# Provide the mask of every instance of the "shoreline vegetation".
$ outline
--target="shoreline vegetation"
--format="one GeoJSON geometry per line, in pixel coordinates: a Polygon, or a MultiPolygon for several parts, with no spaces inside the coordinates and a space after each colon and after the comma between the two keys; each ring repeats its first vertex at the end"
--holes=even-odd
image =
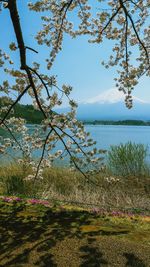
{"type": "MultiPolygon", "coordinates": [[[[26,120],[27,124],[39,124],[42,122],[43,118],[43,117],[42,113],[38,110],[35,109],[33,105],[25,105],[17,103],[15,107],[14,108],[14,114],[10,116],[18,117],[22,118],[26,120]]],[[[136,120],[95,120],[82,120],[81,118],[80,122],[81,121],[86,125],[118,125],[137,126],[150,126],[150,121],[136,120]]],[[[3,104],[4,105],[8,105],[13,101],[7,97],[0,97],[0,109],[2,106],[2,102],[3,104]]]]}
{"type": "Polygon", "coordinates": [[[57,202],[76,203],[76,205],[84,207],[96,207],[108,210],[127,210],[136,211],[140,213],[145,213],[150,215],[150,209],[149,205],[150,197],[150,184],[149,173],[142,174],[138,176],[130,175],[126,176],[120,175],[114,175],[108,171],[104,171],[96,175],[91,176],[96,185],[87,183],[82,175],[76,171],[72,171],[67,168],[57,167],[45,168],[44,171],[42,180],[38,180],[33,188],[32,180],[28,180],[24,179],[31,174],[31,170],[23,165],[19,165],[15,164],[9,164],[0,167],[0,195],[10,196],[14,195],[19,197],[21,196],[29,198],[34,197],[44,199],[51,199],[57,202]]]}
{"type": "Polygon", "coordinates": [[[35,175],[32,169],[23,159],[21,163],[17,165],[17,160],[11,163],[0,166],[0,195],[7,196],[12,196],[12,195],[20,197],[46,199],[50,199],[57,202],[76,203],[76,205],[85,207],[87,206],[96,207],[107,210],[129,210],[150,215],[150,209],[149,205],[150,197],[150,168],[146,161],[147,153],[147,147],[141,144],[136,144],[129,142],[118,146],[112,146],[107,153],[107,162],[104,168],[99,173],[90,175],[90,182],[87,182],[81,173],[76,170],[72,170],[67,167],[53,166],[43,168],[42,179],[37,179],[33,187],[33,180],[28,178],[35,175]]]}

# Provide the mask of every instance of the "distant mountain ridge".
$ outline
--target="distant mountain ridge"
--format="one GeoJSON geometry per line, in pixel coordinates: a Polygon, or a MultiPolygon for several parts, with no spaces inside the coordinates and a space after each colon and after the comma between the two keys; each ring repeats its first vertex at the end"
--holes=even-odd
{"type": "Polygon", "coordinates": [[[132,109],[127,109],[124,103],[117,102],[119,103],[109,104],[82,104],[78,106],[77,113],[77,118],[81,120],[129,120],[150,120],[150,104],[146,104],[134,103],[134,105],[132,109]]]}
{"type": "MultiPolygon", "coordinates": [[[[80,103],[79,103],[77,111],[77,118],[80,120],[146,120],[144,121],[150,120],[150,102],[147,101],[147,102],[141,99],[134,96],[133,97],[133,108],[129,110],[125,105],[124,100],[124,94],[116,89],[117,88],[108,90],[97,96],[87,100],[80,103]]],[[[60,112],[66,112],[70,109],[68,108],[62,108],[64,109],[59,109],[60,112]]]]}

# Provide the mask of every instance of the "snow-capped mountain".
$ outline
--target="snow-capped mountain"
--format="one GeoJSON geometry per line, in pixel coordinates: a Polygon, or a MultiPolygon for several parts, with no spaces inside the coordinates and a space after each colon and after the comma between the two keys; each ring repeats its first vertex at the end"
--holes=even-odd
{"type": "MultiPolygon", "coordinates": [[[[113,88],[102,93],[95,97],[93,97],[80,103],[79,103],[77,111],[77,118],[81,120],[124,120],[128,119],[139,120],[150,120],[150,102],[147,101],[147,102],[134,96],[133,97],[133,108],[129,110],[125,105],[124,101],[125,97],[123,93],[119,91],[115,88],[113,88]]],[[[67,108],[60,110],[63,112],[65,112],[69,109],[67,108]]]]}
{"type": "MultiPolygon", "coordinates": [[[[117,90],[116,88],[111,88],[113,89],[110,89],[102,93],[95,97],[93,97],[81,103],[84,104],[113,104],[119,102],[124,102],[125,96],[122,91],[117,90]]],[[[134,96],[133,97],[133,101],[140,103],[146,103],[145,101],[138,98],[134,96]]]]}

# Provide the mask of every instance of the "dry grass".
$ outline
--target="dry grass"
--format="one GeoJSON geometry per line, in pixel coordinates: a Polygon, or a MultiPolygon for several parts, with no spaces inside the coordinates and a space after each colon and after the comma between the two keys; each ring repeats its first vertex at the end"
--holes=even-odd
{"type": "Polygon", "coordinates": [[[18,176],[22,181],[25,176],[30,173],[30,169],[25,169],[20,165],[13,164],[5,166],[0,167],[0,194],[11,194],[23,195],[27,197],[34,196],[42,198],[52,199],[56,201],[77,202],[82,206],[88,206],[88,204],[92,206],[96,206],[107,208],[120,208],[118,209],[127,208],[135,208],[144,210],[149,209],[150,182],[150,178],[142,176],[141,178],[131,177],[119,177],[119,181],[117,176],[112,178],[111,174],[106,173],[102,173],[96,176],[90,177],[92,179],[99,185],[95,186],[91,184],[87,184],[84,177],[77,172],[72,172],[67,169],[63,168],[57,168],[45,169],[44,174],[44,179],[37,182],[34,188],[33,187],[32,182],[23,182],[23,185],[17,183],[11,187],[12,192],[8,192],[8,187],[13,176],[13,181],[18,179],[18,176]],[[13,186],[15,187],[14,192],[13,191],[13,186]]]}

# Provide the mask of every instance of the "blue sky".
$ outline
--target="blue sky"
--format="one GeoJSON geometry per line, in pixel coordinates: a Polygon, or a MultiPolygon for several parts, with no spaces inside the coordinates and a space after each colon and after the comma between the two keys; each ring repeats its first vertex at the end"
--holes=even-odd
{"type": "MultiPolygon", "coordinates": [[[[76,39],[72,39],[66,35],[63,43],[63,48],[57,57],[52,69],[49,73],[49,75],[57,75],[60,87],[63,83],[72,85],[74,89],[72,93],[72,97],[78,102],[86,101],[88,99],[95,97],[105,91],[115,87],[115,83],[113,79],[115,78],[117,73],[115,68],[111,68],[107,70],[100,64],[101,61],[106,59],[110,51],[111,42],[103,43],[99,45],[89,44],[86,37],[80,37],[76,39]]],[[[37,13],[29,12],[27,10],[26,5],[28,1],[23,1],[19,1],[19,8],[21,16],[21,24],[23,29],[24,39],[26,44],[38,50],[39,54],[37,55],[29,51],[28,54],[28,59],[30,62],[34,61],[38,61],[43,62],[43,58],[48,52],[48,50],[37,45],[34,40],[33,35],[38,30],[40,26],[40,22],[37,18],[37,13]]],[[[0,13],[0,25],[5,25],[5,27],[1,29],[0,41],[1,47],[5,49],[5,51],[9,51],[8,47],[10,42],[15,41],[15,37],[13,33],[13,29],[10,25],[10,20],[8,17],[8,11],[7,9],[0,13]]],[[[140,81],[138,85],[136,86],[133,94],[137,97],[142,99],[146,101],[150,101],[149,78],[143,77],[140,81]]],[[[19,64],[18,60],[19,56],[18,52],[13,52],[12,58],[19,64]]],[[[25,97],[23,101],[25,103],[29,103],[29,98],[25,97]]],[[[45,72],[44,66],[41,71],[45,72]]]]}

